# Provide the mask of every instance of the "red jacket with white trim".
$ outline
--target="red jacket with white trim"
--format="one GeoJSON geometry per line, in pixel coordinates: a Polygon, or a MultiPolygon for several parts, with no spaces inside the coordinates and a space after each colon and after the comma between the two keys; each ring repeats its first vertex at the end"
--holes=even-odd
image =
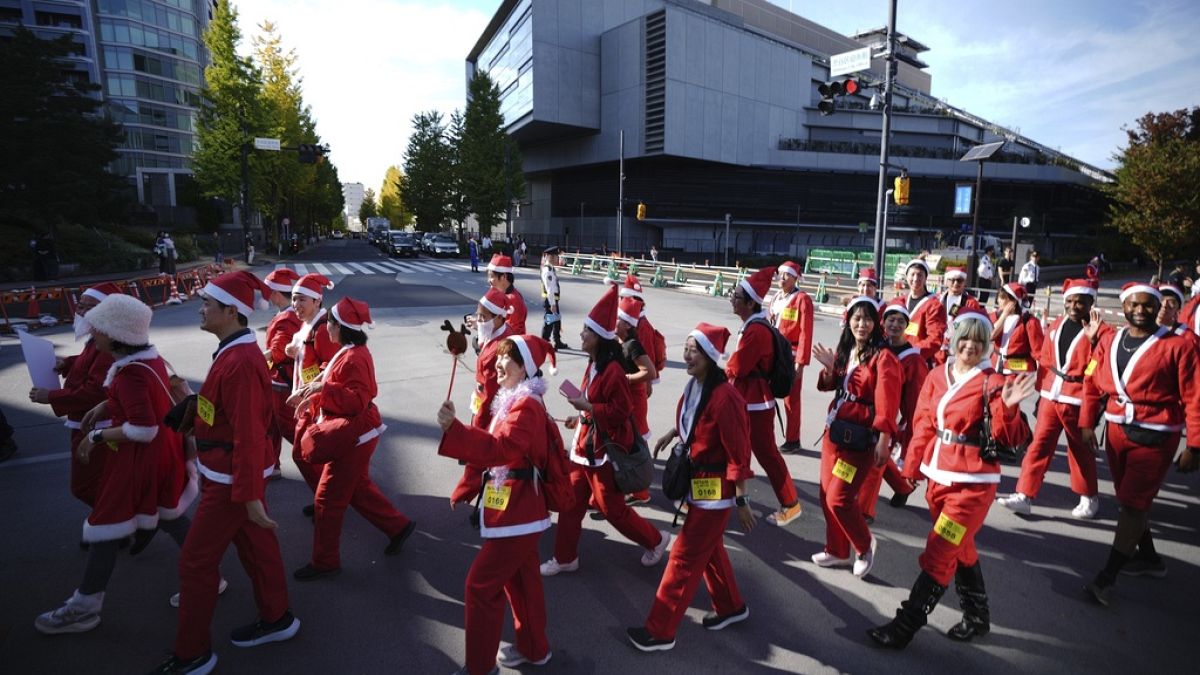
{"type": "Polygon", "coordinates": [[[797,365],[807,366],[811,360],[814,309],[811,297],[797,288],[789,295],[780,290],[769,305],[771,321],[793,347],[794,361],[797,365]]]}
{"type": "MultiPolygon", "coordinates": [[[[694,492],[689,492],[689,502],[705,509],[731,508],[734,504],[735,482],[752,478],[753,472],[750,466],[751,449],[749,431],[749,420],[742,397],[730,383],[724,382],[714,388],[704,409],[696,421],[689,448],[689,457],[694,465],[725,465],[724,472],[693,470],[693,479],[719,478],[721,485],[719,499],[694,499],[694,492]]],[[[681,442],[687,438],[688,429],[684,425],[683,416],[687,389],[677,404],[676,427],[681,442]]],[[[687,387],[698,387],[702,385],[690,378],[687,387]]]]}
{"type": "Polygon", "coordinates": [[[85,414],[106,398],[103,385],[107,373],[113,362],[112,355],[101,351],[95,347],[90,338],[79,355],[65,358],[63,369],[66,373],[62,388],[48,392],[49,403],[55,415],[67,417],[67,426],[76,430],[85,414]]]}
{"type": "MultiPolygon", "coordinates": [[[[936,295],[928,292],[917,303],[910,313],[910,322],[905,332],[908,342],[920,350],[928,362],[932,362],[940,351],[947,331],[947,326],[945,309],[936,295]]],[[[893,299],[892,303],[908,307],[908,294],[893,299]]]]}
{"type": "MultiPolygon", "coordinates": [[[[1084,376],[1093,351],[1093,346],[1086,336],[1086,324],[1068,347],[1066,362],[1059,361],[1059,343],[1063,335],[1062,326],[1067,319],[1065,315],[1057,318],[1051,327],[1048,338],[1043,341],[1041,352],[1039,359],[1038,386],[1041,397],[1048,400],[1078,406],[1082,405],[1084,394],[1084,376]]],[[[1107,324],[1101,323],[1097,336],[1097,343],[1110,338],[1114,330],[1107,324]]]]}
{"type": "Polygon", "coordinates": [[[901,367],[903,382],[900,394],[899,421],[895,440],[902,448],[906,448],[912,436],[916,408],[918,403],[921,390],[929,371],[928,367],[919,349],[912,346],[896,355],[901,367]]]}
{"type": "MultiPolygon", "coordinates": [[[[294,366],[295,370],[293,378],[293,391],[315,379],[325,368],[330,360],[340,347],[330,339],[326,326],[328,318],[326,310],[321,309],[310,332],[305,336],[302,346],[301,358],[297,361],[298,367],[294,366]]],[[[297,339],[303,330],[303,323],[293,338],[297,339]]]]}
{"type": "Polygon", "coordinates": [[[1200,294],[1189,300],[1181,309],[1179,317],[1180,323],[1186,324],[1193,333],[1200,336],[1200,294]]]}
{"type": "MultiPolygon", "coordinates": [[[[995,348],[995,362],[998,372],[1007,375],[1036,372],[1038,368],[1037,356],[1041,352],[1044,339],[1044,335],[1039,320],[1031,314],[1023,313],[1019,315],[1011,315],[1006,318],[1001,336],[993,341],[995,348]]],[[[994,323],[999,323],[999,313],[992,313],[991,318],[994,323]]]]}
{"type": "Polygon", "coordinates": [[[1121,378],[1117,376],[1116,356],[1128,328],[1121,328],[1098,343],[1087,369],[1092,372],[1085,378],[1084,398],[1079,421],[1081,427],[1095,427],[1101,416],[1108,421],[1120,424],[1131,424],[1153,430],[1172,432],[1181,430],[1185,424],[1191,429],[1200,431],[1200,393],[1196,379],[1200,361],[1193,343],[1186,337],[1174,334],[1165,327],[1161,327],[1132,354],[1121,378]]]}
{"type": "Polygon", "coordinates": [[[302,455],[305,460],[318,463],[334,460],[347,451],[379,436],[385,428],[374,400],[378,393],[372,356],[365,345],[357,346],[344,346],[332,359],[324,372],[321,390],[311,397],[313,409],[319,411],[316,423],[306,427],[305,435],[313,437],[302,439],[302,455]]]}
{"type": "Polygon", "coordinates": [[[844,375],[839,376],[824,369],[819,373],[817,387],[819,391],[843,390],[850,397],[838,396],[830,403],[827,423],[837,419],[869,427],[894,438],[897,434],[897,423],[903,379],[902,368],[896,356],[885,347],[881,347],[866,363],[850,363],[844,375]]]}
{"type": "Polygon", "coordinates": [[[504,330],[483,345],[477,357],[475,376],[476,385],[471,399],[472,425],[482,429],[487,429],[491,420],[491,403],[499,388],[495,369],[498,358],[496,352],[501,342],[514,334],[508,324],[503,324],[504,330]]]}
{"type": "MultiPolygon", "coordinates": [[[[620,363],[615,360],[607,364],[603,372],[593,377],[593,366],[590,362],[585,372],[581,389],[594,408],[591,414],[581,414],[581,423],[577,426],[570,458],[573,462],[587,466],[589,462],[585,446],[593,426],[602,431],[609,440],[627,451],[632,446],[633,438],[632,413],[633,403],[627,377],[620,363]],[[589,424],[582,423],[583,419],[591,420],[589,424]]],[[[594,436],[593,459],[596,467],[608,461],[600,436],[597,432],[594,436]]]]}
{"type": "Polygon", "coordinates": [[[736,346],[726,365],[726,373],[729,380],[746,401],[746,409],[750,411],[768,410],[775,406],[775,400],[771,393],[768,378],[772,369],[774,354],[774,340],[769,328],[756,322],[755,319],[766,319],[762,313],[751,316],[744,324],[740,331],[736,346]]]}
{"type": "Polygon", "coordinates": [[[285,349],[303,324],[292,307],[288,307],[275,315],[268,324],[266,331],[266,348],[270,353],[268,360],[268,367],[271,372],[274,381],[292,384],[294,359],[286,354],[285,349]]]}
{"type": "Polygon", "coordinates": [[[527,315],[528,311],[523,297],[514,285],[509,293],[506,294],[510,305],[510,312],[506,320],[509,335],[521,335],[526,334],[526,329],[527,315]]]}

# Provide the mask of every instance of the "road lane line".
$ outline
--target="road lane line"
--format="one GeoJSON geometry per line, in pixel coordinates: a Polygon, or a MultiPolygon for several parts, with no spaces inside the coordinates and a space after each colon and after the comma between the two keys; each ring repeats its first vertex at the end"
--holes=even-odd
{"type": "Polygon", "coordinates": [[[363,264],[377,270],[381,271],[385,273],[392,273],[393,270],[378,263],[364,262],[363,264]]]}
{"type": "Polygon", "coordinates": [[[306,265],[297,263],[294,266],[296,272],[301,276],[308,274],[308,269],[306,265]]]}
{"type": "Polygon", "coordinates": [[[332,274],[328,268],[324,264],[318,263],[313,263],[314,268],[321,274],[327,276],[332,274]]]}
{"type": "Polygon", "coordinates": [[[374,274],[377,272],[360,264],[350,262],[352,263],[347,263],[347,265],[365,274],[374,274]]]}
{"type": "Polygon", "coordinates": [[[354,274],[354,271],[340,264],[336,263],[330,263],[331,266],[336,269],[339,273],[343,274],[348,275],[354,274]]]}

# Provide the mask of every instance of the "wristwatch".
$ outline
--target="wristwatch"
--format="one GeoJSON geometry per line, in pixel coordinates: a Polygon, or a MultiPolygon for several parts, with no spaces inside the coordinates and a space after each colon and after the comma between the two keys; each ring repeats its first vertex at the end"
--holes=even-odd
{"type": "Polygon", "coordinates": [[[747,506],[749,503],[749,497],[744,495],[742,496],[735,496],[735,505],[738,507],[747,506]]]}
{"type": "Polygon", "coordinates": [[[102,434],[104,429],[95,429],[90,435],[90,439],[93,444],[99,444],[103,442],[102,434]]]}

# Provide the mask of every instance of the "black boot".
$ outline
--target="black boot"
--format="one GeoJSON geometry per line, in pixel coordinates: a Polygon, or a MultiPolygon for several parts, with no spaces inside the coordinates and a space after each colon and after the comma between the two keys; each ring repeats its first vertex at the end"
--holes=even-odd
{"type": "Polygon", "coordinates": [[[926,624],[928,614],[932,612],[946,589],[926,573],[922,571],[913,586],[909,598],[901,603],[901,607],[897,610],[895,618],[888,624],[867,630],[868,635],[877,645],[887,648],[899,650],[907,646],[917,631],[926,624]]]}
{"type": "Polygon", "coordinates": [[[979,562],[970,567],[958,566],[955,577],[955,585],[963,612],[962,620],[948,631],[947,635],[954,640],[969,641],[974,637],[986,635],[990,629],[990,614],[986,590],[979,562]]]}

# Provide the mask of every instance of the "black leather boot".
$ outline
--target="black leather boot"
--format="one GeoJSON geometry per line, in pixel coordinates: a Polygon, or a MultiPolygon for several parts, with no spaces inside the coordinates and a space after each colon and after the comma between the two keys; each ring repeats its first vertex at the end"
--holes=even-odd
{"type": "Polygon", "coordinates": [[[958,566],[955,577],[955,585],[963,612],[962,620],[946,632],[950,638],[960,641],[968,641],[977,636],[982,637],[990,631],[990,614],[986,590],[979,562],[970,567],[958,566]]]}
{"type": "Polygon", "coordinates": [[[927,618],[939,601],[946,588],[938,583],[923,570],[915,582],[908,599],[902,602],[893,620],[888,624],[867,630],[870,638],[881,647],[899,650],[907,646],[917,631],[927,623],[927,618]]]}

